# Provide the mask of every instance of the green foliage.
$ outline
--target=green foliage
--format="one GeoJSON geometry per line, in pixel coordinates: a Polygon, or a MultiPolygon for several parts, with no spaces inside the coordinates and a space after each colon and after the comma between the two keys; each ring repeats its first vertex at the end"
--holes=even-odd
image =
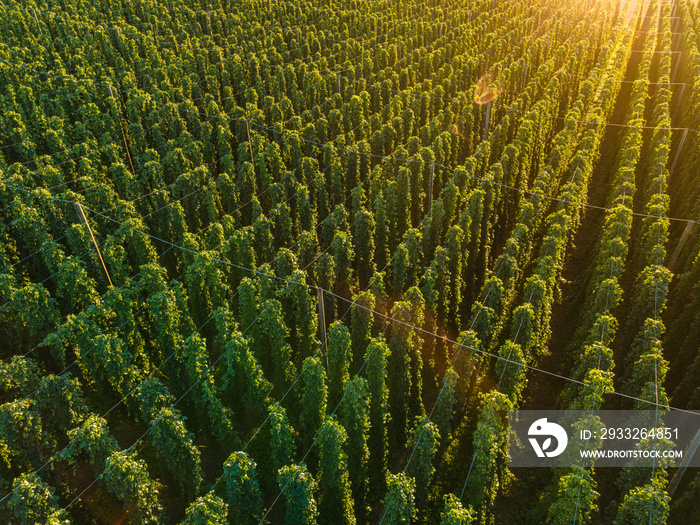
{"type": "Polygon", "coordinates": [[[272,405],[269,407],[270,427],[270,455],[272,459],[274,470],[278,470],[284,466],[292,463],[296,447],[294,439],[294,430],[289,423],[285,409],[279,405],[272,405]]]}
{"type": "Polygon", "coordinates": [[[357,376],[345,383],[345,388],[341,406],[342,410],[341,422],[348,435],[346,449],[348,457],[352,459],[348,463],[347,468],[352,490],[352,499],[354,503],[354,512],[358,522],[362,523],[366,518],[369,481],[368,476],[368,462],[369,458],[368,439],[370,428],[370,396],[368,382],[363,378],[357,376]]]}
{"type": "Polygon", "coordinates": [[[239,523],[243,525],[253,525],[259,522],[262,516],[262,495],[258,483],[255,462],[243,452],[233,452],[225,462],[222,477],[225,486],[226,500],[228,504],[228,518],[230,523],[239,523]]]}
{"type": "Polygon", "coordinates": [[[328,344],[327,348],[328,356],[328,405],[334,408],[340,401],[345,383],[349,378],[349,373],[352,357],[352,349],[350,332],[346,326],[339,321],[328,327],[328,344]]]}
{"type": "Polygon", "coordinates": [[[14,292],[11,302],[3,304],[3,310],[7,310],[10,314],[16,316],[18,326],[27,331],[30,338],[37,338],[53,331],[57,328],[60,318],[58,303],[41,284],[32,283],[14,292]]]}
{"type": "Polygon", "coordinates": [[[354,245],[354,250],[357,258],[359,285],[362,290],[366,288],[375,270],[374,259],[375,244],[374,241],[376,227],[373,215],[368,211],[363,208],[358,213],[355,222],[355,229],[353,237],[354,245]]]}
{"type": "Polygon", "coordinates": [[[603,395],[607,392],[613,391],[612,372],[605,371],[595,368],[588,371],[584,380],[585,386],[582,387],[580,393],[571,406],[571,410],[593,410],[600,409],[603,403],[603,395]]]}
{"type": "Polygon", "coordinates": [[[3,362],[0,366],[0,387],[5,395],[14,397],[16,395],[25,395],[29,393],[38,386],[39,378],[39,370],[37,364],[32,360],[17,356],[13,356],[9,362],[3,362]]]}
{"type": "Polygon", "coordinates": [[[184,365],[186,382],[190,387],[193,404],[198,410],[199,427],[207,429],[218,441],[220,445],[236,442],[237,436],[229,418],[229,411],[222,403],[216,395],[214,382],[209,374],[210,370],[205,342],[200,336],[196,334],[186,339],[181,350],[181,358],[185,361],[184,365]]]}
{"type": "Polygon", "coordinates": [[[5,447],[5,461],[11,460],[13,470],[18,471],[38,468],[42,450],[44,446],[46,437],[43,432],[40,414],[34,408],[34,401],[28,399],[6,403],[0,406],[0,435],[5,447]]]}
{"type": "Polygon", "coordinates": [[[194,435],[187,431],[183,420],[178,411],[163,407],[152,422],[151,431],[152,443],[156,453],[164,465],[179,485],[182,496],[191,500],[198,493],[202,478],[200,462],[200,454],[193,442],[194,435]]]}
{"type": "Polygon", "coordinates": [[[69,432],[70,443],[67,449],[60,454],[61,458],[74,462],[77,455],[82,452],[86,452],[89,456],[91,465],[96,472],[102,472],[105,467],[105,463],[108,457],[119,450],[118,444],[115,438],[110,435],[109,429],[106,421],[98,416],[90,415],[82,424],[80,427],[76,428],[69,432]]]}
{"type": "Polygon", "coordinates": [[[451,429],[454,412],[453,413],[456,400],[455,393],[455,388],[459,378],[457,373],[453,368],[449,368],[445,374],[442,386],[439,393],[439,397],[436,402],[435,411],[433,420],[444,443],[449,435],[451,429]]]}
{"type": "Polygon", "coordinates": [[[302,444],[304,448],[309,448],[312,444],[317,431],[321,426],[325,417],[326,411],[327,392],[326,381],[326,373],[319,359],[313,357],[309,357],[305,359],[302,370],[301,383],[302,394],[301,395],[301,411],[299,415],[299,430],[302,444]]]}
{"type": "Polygon", "coordinates": [[[225,525],[229,523],[226,518],[227,514],[227,505],[219,498],[211,493],[200,497],[187,508],[185,518],[181,525],[225,525]]]}
{"type": "Polygon", "coordinates": [[[507,475],[505,467],[508,445],[508,433],[505,421],[506,412],[514,406],[505,394],[493,391],[483,397],[482,406],[473,439],[474,454],[472,470],[466,488],[467,501],[474,507],[478,514],[478,523],[490,523],[493,519],[490,509],[494,502],[499,486],[507,483],[507,475]]]}
{"type": "Polygon", "coordinates": [[[125,510],[131,513],[133,522],[140,525],[160,523],[162,510],[159,500],[160,485],[150,479],[145,462],[121,451],[116,451],[106,460],[103,478],[106,488],[124,503],[125,510]]]}
{"type": "Polygon", "coordinates": [[[365,292],[355,296],[351,312],[351,329],[352,351],[352,369],[356,372],[359,368],[364,360],[364,353],[370,343],[373,317],[372,311],[376,306],[376,301],[373,293],[365,292]]]}
{"type": "Polygon", "coordinates": [[[249,339],[233,326],[229,327],[223,326],[231,314],[227,309],[222,308],[217,311],[221,325],[220,333],[223,349],[224,370],[219,391],[231,397],[232,401],[230,405],[236,409],[234,413],[245,415],[245,420],[254,420],[265,415],[268,399],[272,386],[265,378],[261,367],[250,350],[249,339]]]}
{"type": "Polygon", "coordinates": [[[279,485],[285,499],[286,504],[285,519],[285,525],[315,525],[318,514],[317,505],[313,496],[316,486],[314,479],[303,464],[299,465],[288,465],[280,469],[278,477],[279,485]]]}
{"type": "Polygon", "coordinates": [[[315,301],[312,298],[306,285],[306,274],[300,270],[293,270],[289,276],[290,280],[282,291],[282,295],[286,296],[292,312],[286,313],[287,318],[291,318],[290,325],[291,344],[296,362],[300,361],[300,358],[314,353],[319,344],[316,335],[318,328],[318,321],[315,301]]]}
{"type": "Polygon", "coordinates": [[[508,394],[512,401],[516,402],[520,400],[522,391],[524,389],[526,380],[525,378],[526,372],[523,352],[520,345],[508,340],[499,350],[500,359],[496,362],[495,371],[499,379],[499,383],[503,391],[508,394]]]}
{"type": "Polygon", "coordinates": [[[414,496],[416,485],[415,480],[403,473],[388,475],[388,491],[384,501],[384,522],[389,525],[410,524],[415,515],[414,496]]]}
{"type": "Polygon", "coordinates": [[[225,300],[231,294],[225,283],[223,269],[220,264],[212,260],[218,256],[215,252],[202,252],[195,257],[195,261],[187,267],[185,278],[188,286],[188,293],[195,323],[197,326],[201,326],[225,300]]]}
{"type": "MultiPolygon", "coordinates": [[[[319,1],[245,3],[237,13],[218,0],[201,4],[63,1],[21,9],[9,2],[0,21],[0,349],[0,488],[54,456],[56,493],[73,495],[87,460],[100,477],[97,498],[105,489],[126,503],[124,514],[134,523],[178,521],[187,508],[185,523],[260,522],[262,503],[284,479],[287,523],[370,522],[385,504],[385,522],[494,523],[496,494],[510,506],[505,456],[504,410],[531,402],[523,397],[535,366],[548,352],[574,382],[558,398],[566,408],[601,408],[615,371],[624,393],[667,405],[671,387],[678,405],[697,401],[697,262],[695,232],[672,265],[682,282],[672,280],[669,240],[678,241],[683,225],[671,218],[698,216],[697,148],[683,149],[672,129],[698,129],[699,66],[697,8],[686,2],[621,13],[614,3],[478,2],[465,6],[359,2],[334,10],[319,1]],[[224,461],[225,497],[201,496],[200,448],[210,476],[224,461]],[[474,462],[465,492],[466,509],[452,495],[439,517],[441,498],[473,453],[474,462]],[[142,460],[117,450],[136,425],[151,429],[142,460]],[[314,286],[323,288],[329,339],[321,354],[314,286]],[[318,441],[306,458],[320,485],[317,511],[314,480],[303,465],[296,466],[296,434],[289,420],[297,427],[302,451],[318,441]],[[77,217],[73,202],[80,202],[114,285],[109,287],[87,227],[77,217]],[[626,25],[651,13],[660,17],[637,34],[626,25]],[[475,104],[473,94],[496,87],[490,105],[475,104]],[[163,511],[149,468],[167,488],[163,511]],[[627,124],[607,135],[614,108],[627,124]],[[241,454],[240,432],[260,467],[241,454]],[[583,202],[606,208],[584,216],[583,202]],[[325,415],[338,407],[343,428],[325,415]],[[487,364],[483,352],[509,359],[487,364]],[[109,423],[95,415],[109,410],[109,423]]],[[[537,498],[519,500],[516,519],[565,517],[577,479],[562,474],[551,488],[555,505],[545,510],[537,498]]],[[[646,479],[629,475],[620,515],[633,516],[646,479]]],[[[69,511],[76,522],[113,518],[108,504],[92,517],[88,491],[69,511]]],[[[586,521],[615,511],[604,493],[599,515],[591,502],[586,521]]],[[[27,517],[38,523],[64,520],[63,515],[27,517]]],[[[36,479],[34,493],[49,499],[36,479]]],[[[280,522],[279,507],[269,517],[280,522]]]]}
{"type": "Polygon", "coordinates": [[[343,450],[347,437],[345,429],[336,421],[334,417],[330,415],[318,432],[318,441],[320,452],[320,457],[318,483],[320,491],[319,504],[319,524],[329,524],[354,525],[356,522],[353,509],[347,465],[347,456],[343,450]]]}
{"type": "Polygon", "coordinates": [[[418,505],[422,505],[427,499],[429,483],[435,470],[432,463],[435,455],[437,453],[440,436],[437,426],[426,418],[418,422],[409,441],[408,445],[412,452],[411,461],[407,466],[406,471],[408,475],[415,479],[416,485],[416,498],[418,505]]]}
{"type": "Polygon", "coordinates": [[[547,524],[560,525],[571,523],[574,519],[577,523],[586,524],[592,523],[593,514],[597,509],[596,502],[600,495],[596,490],[596,483],[590,470],[579,467],[575,467],[567,474],[560,477],[558,481],[556,501],[550,507],[548,513],[547,524]]]}
{"type": "Polygon", "coordinates": [[[255,336],[262,354],[260,360],[266,376],[270,378],[274,387],[280,391],[291,384],[295,374],[295,368],[291,358],[291,348],[286,339],[289,335],[289,331],[284,322],[281,311],[281,304],[275,299],[269,299],[263,307],[260,317],[260,332],[255,336]]]}
{"type": "Polygon", "coordinates": [[[391,325],[391,333],[389,339],[390,355],[388,361],[388,370],[389,404],[392,422],[390,437],[390,442],[393,452],[398,454],[401,448],[407,441],[409,418],[422,416],[422,406],[421,393],[422,379],[420,371],[422,367],[420,355],[417,351],[420,341],[411,327],[416,326],[420,327],[422,323],[422,296],[415,286],[407,292],[407,296],[417,298],[420,303],[405,301],[396,302],[392,310],[392,316],[394,320],[391,325]],[[411,295],[411,291],[417,292],[411,295]]]}
{"type": "Polygon", "coordinates": [[[669,514],[670,504],[670,497],[667,493],[664,486],[666,484],[660,478],[656,477],[644,486],[634,488],[627,493],[624,498],[618,509],[618,513],[614,523],[617,525],[630,525],[644,522],[654,525],[665,524],[669,514]]]}
{"type": "Polygon", "coordinates": [[[54,494],[54,489],[49,487],[35,472],[19,476],[13,483],[12,494],[8,504],[12,514],[12,522],[21,525],[31,525],[42,523],[49,525],[66,525],[70,523],[64,510],[59,509],[57,498],[54,494]]]}
{"type": "Polygon", "coordinates": [[[442,511],[440,525],[468,525],[472,524],[475,518],[473,513],[470,507],[464,508],[458,498],[453,494],[446,494],[444,497],[444,510],[442,511]]]}
{"type": "Polygon", "coordinates": [[[372,339],[366,351],[367,370],[366,375],[370,398],[370,427],[368,441],[368,446],[370,453],[370,464],[377,466],[370,472],[370,490],[376,490],[385,484],[383,474],[387,459],[387,431],[386,424],[389,418],[388,407],[388,399],[389,391],[386,383],[387,363],[390,352],[385,342],[379,339],[372,339]]]}
{"type": "Polygon", "coordinates": [[[152,378],[148,378],[140,384],[134,394],[138,402],[140,409],[140,418],[143,423],[148,423],[155,418],[161,409],[170,407],[174,404],[176,400],[168,390],[158,379],[152,378]]]}

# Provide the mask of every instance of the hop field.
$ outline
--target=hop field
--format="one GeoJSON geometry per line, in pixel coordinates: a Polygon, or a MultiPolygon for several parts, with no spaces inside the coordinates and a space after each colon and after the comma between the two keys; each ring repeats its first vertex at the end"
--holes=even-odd
{"type": "Polygon", "coordinates": [[[695,0],[349,0],[256,1],[192,0],[4,0],[0,10],[0,522],[15,524],[165,524],[308,525],[677,524],[700,523],[700,473],[667,467],[600,469],[585,463],[567,468],[508,468],[507,411],[519,409],[700,411],[700,51],[700,7],[695,0]]]}

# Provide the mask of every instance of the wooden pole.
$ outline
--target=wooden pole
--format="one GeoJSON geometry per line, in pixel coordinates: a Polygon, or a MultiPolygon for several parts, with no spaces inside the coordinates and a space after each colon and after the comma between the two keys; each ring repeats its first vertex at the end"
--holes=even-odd
{"type": "Polygon", "coordinates": [[[245,126],[249,147],[249,151],[251,158],[251,164],[253,167],[253,172],[255,168],[254,165],[254,160],[252,146],[251,137],[250,137],[248,121],[246,119],[245,122],[245,126]]]}
{"type": "Polygon", "coordinates": [[[488,136],[489,121],[490,117],[491,108],[491,104],[490,101],[487,105],[486,116],[485,125],[484,136],[484,140],[487,140],[488,136]]]}
{"type": "Polygon", "coordinates": [[[36,12],[34,8],[31,9],[32,13],[35,20],[40,33],[42,33],[42,31],[36,12]]]}
{"type": "Polygon", "coordinates": [[[673,120],[675,120],[677,114],[681,104],[685,89],[686,89],[687,84],[683,83],[673,112],[672,119],[673,120]]]}
{"type": "Polygon", "coordinates": [[[429,216],[431,216],[432,210],[433,185],[434,175],[434,169],[435,165],[434,161],[432,162],[431,163],[430,180],[429,193],[429,216]]]}
{"type": "Polygon", "coordinates": [[[669,181],[671,177],[672,177],[683,146],[688,134],[688,127],[684,131],[683,135],[677,149],[675,157],[671,167],[669,171],[669,181]]]}
{"type": "MultiPolygon", "coordinates": [[[[122,132],[123,141],[126,153],[129,160],[132,172],[135,176],[135,170],[126,139],[124,128],[121,120],[121,116],[117,115],[120,124],[121,134],[122,132]]],[[[111,98],[115,98],[110,84],[108,84],[108,88],[111,98]]]]}
{"type": "Polygon", "coordinates": [[[670,271],[672,271],[675,265],[684,245],[685,244],[694,225],[694,221],[689,221],[684,231],[683,232],[667,266],[670,271]]]}
{"type": "Polygon", "coordinates": [[[79,220],[86,225],[94,246],[99,258],[108,281],[110,287],[114,287],[110,277],[97,243],[94,236],[83,210],[82,205],[78,202],[74,202],[75,206],[78,212],[79,220]]]}
{"type": "Polygon", "coordinates": [[[677,54],[676,62],[674,66],[673,72],[671,78],[671,82],[675,82],[675,79],[676,75],[680,62],[682,54],[679,50],[677,54]]]}
{"type": "Polygon", "coordinates": [[[667,493],[668,492],[669,497],[672,497],[679,484],[684,474],[694,455],[697,451],[700,444],[700,431],[699,429],[685,453],[681,465],[669,485],[667,493]]]}
{"type": "Polygon", "coordinates": [[[321,347],[322,351],[325,355],[327,370],[329,366],[328,360],[327,343],[324,300],[323,289],[317,286],[317,299],[318,303],[319,323],[321,334],[322,345],[321,347]]]}
{"type": "Polygon", "coordinates": [[[677,3],[675,3],[673,7],[671,18],[673,21],[673,26],[672,31],[676,31],[678,25],[679,17],[674,16],[676,15],[677,3]]]}

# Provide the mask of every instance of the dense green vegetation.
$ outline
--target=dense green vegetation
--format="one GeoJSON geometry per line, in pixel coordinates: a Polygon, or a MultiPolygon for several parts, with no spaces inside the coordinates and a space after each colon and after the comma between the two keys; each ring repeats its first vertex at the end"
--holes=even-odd
{"type": "Polygon", "coordinates": [[[566,469],[508,469],[506,415],[509,409],[700,407],[700,230],[692,219],[700,217],[700,94],[700,8],[695,1],[528,0],[172,1],[6,0],[0,7],[0,517],[2,523],[372,524],[619,523],[688,523],[699,520],[700,477],[691,468],[672,496],[668,490],[675,468],[599,471],[587,465],[566,469]]]}

